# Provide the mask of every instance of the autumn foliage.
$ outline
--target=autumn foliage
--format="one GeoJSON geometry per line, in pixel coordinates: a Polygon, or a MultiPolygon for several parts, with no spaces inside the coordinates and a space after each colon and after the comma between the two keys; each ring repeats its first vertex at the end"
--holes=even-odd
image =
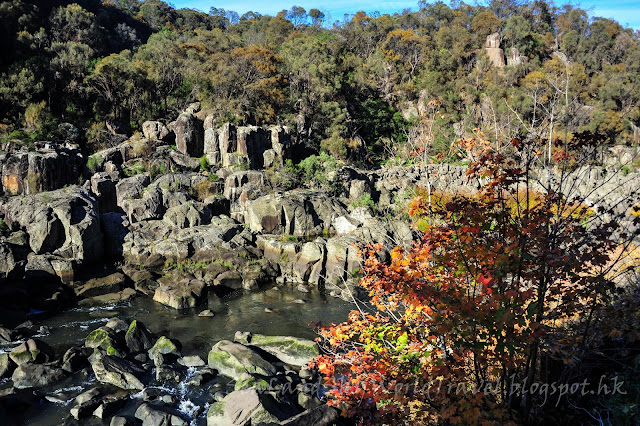
{"type": "MultiPolygon", "coordinates": [[[[458,194],[444,204],[431,202],[424,196],[413,201],[410,214],[428,223],[422,238],[409,249],[394,248],[389,262],[381,262],[376,254],[380,247],[370,247],[365,254],[364,278],[359,283],[370,293],[370,304],[352,312],[344,323],[320,328],[320,341],[326,353],[311,362],[325,377],[328,403],[369,424],[489,424],[528,423],[541,412],[545,403],[540,395],[512,391],[515,384],[569,380],[572,370],[602,339],[594,325],[618,293],[613,278],[628,236],[622,231],[614,215],[593,212],[579,199],[551,190],[535,192],[526,160],[519,167],[513,159],[484,144],[468,169],[468,179],[484,182],[480,192],[472,197],[458,194]]],[[[531,146],[516,140],[511,149],[526,159],[531,146]]]]}

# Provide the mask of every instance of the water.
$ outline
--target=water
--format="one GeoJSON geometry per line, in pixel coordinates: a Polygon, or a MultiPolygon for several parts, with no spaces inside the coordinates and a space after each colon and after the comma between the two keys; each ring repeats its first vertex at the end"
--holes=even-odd
{"type": "MultiPolygon", "coordinates": [[[[91,331],[105,324],[110,318],[117,317],[128,322],[135,319],[144,323],[151,332],[177,339],[182,342],[182,355],[198,355],[206,361],[208,352],[213,344],[222,339],[232,339],[237,330],[270,335],[289,335],[313,339],[316,335],[311,323],[321,322],[325,324],[344,321],[353,305],[340,299],[322,295],[316,290],[304,293],[289,288],[281,287],[259,292],[233,294],[223,299],[211,300],[208,305],[194,309],[178,311],[159,304],[146,297],[138,297],[129,304],[92,308],[76,308],[50,316],[35,314],[31,316],[34,331],[45,325],[49,330],[38,337],[53,347],[58,358],[73,344],[81,344],[91,331]],[[198,313],[207,308],[214,312],[214,317],[197,317],[198,313]],[[272,311],[265,313],[265,307],[272,311]]],[[[222,376],[200,388],[187,387],[186,382],[196,373],[196,369],[190,369],[180,383],[169,386],[151,381],[151,386],[175,396],[179,401],[175,408],[194,425],[205,424],[206,409],[217,389],[231,391],[233,384],[222,376]]],[[[26,424],[35,425],[63,424],[72,405],[47,402],[44,397],[61,391],[74,396],[97,384],[92,374],[85,376],[77,374],[49,388],[37,390],[41,405],[25,414],[26,424]]],[[[131,418],[141,400],[139,395],[133,395],[123,412],[131,418]]],[[[93,418],[78,422],[86,425],[103,424],[99,419],[93,418]]],[[[0,351],[10,350],[14,345],[0,347],[0,351]]],[[[5,381],[0,387],[6,387],[10,384],[5,381]]]]}

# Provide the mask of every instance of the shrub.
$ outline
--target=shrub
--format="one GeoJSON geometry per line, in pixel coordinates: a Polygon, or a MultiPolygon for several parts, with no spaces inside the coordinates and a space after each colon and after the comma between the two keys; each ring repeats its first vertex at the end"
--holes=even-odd
{"type": "Polygon", "coordinates": [[[87,167],[93,174],[97,171],[99,166],[102,161],[101,157],[99,156],[90,156],[87,161],[87,167]]]}
{"type": "Polygon", "coordinates": [[[203,156],[199,158],[200,167],[201,171],[209,171],[210,166],[207,158],[206,155],[203,155],[203,156]]]}

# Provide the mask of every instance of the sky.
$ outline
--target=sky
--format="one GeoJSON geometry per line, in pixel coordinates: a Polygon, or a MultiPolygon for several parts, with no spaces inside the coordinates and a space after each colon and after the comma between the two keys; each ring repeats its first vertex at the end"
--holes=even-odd
{"type": "MultiPolygon", "coordinates": [[[[278,0],[263,1],[246,0],[168,0],[175,8],[190,8],[208,12],[212,6],[223,9],[236,11],[241,15],[248,11],[258,12],[265,15],[274,15],[284,9],[289,9],[294,5],[303,7],[308,11],[312,8],[316,8],[324,12],[330,22],[341,20],[345,14],[352,14],[358,11],[363,10],[370,13],[378,10],[381,14],[399,12],[406,8],[417,10],[418,0],[403,1],[399,0],[386,1],[378,0],[278,0]]],[[[640,30],[640,0],[586,0],[579,2],[569,2],[588,11],[590,16],[597,16],[614,19],[624,26],[640,30]]],[[[566,1],[557,1],[556,4],[564,4],[566,1]]]]}

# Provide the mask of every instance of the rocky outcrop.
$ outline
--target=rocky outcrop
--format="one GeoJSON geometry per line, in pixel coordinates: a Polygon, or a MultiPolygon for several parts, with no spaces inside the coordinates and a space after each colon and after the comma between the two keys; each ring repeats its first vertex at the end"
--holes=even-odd
{"type": "Polygon", "coordinates": [[[322,193],[295,191],[289,192],[266,195],[248,203],[245,221],[253,231],[270,234],[278,234],[291,235],[297,237],[306,237],[325,234],[329,232],[334,218],[348,214],[346,206],[334,198],[322,193]]]}
{"type": "Polygon", "coordinates": [[[171,123],[169,127],[175,134],[177,149],[184,154],[193,157],[199,157],[203,155],[204,151],[204,136],[203,123],[193,115],[189,113],[184,113],[179,116],[175,122],[171,123]]]}
{"type": "Polygon", "coordinates": [[[142,126],[143,133],[145,138],[149,140],[159,140],[167,143],[172,142],[175,138],[175,134],[168,129],[162,122],[156,121],[145,121],[142,126]]]}
{"type": "Polygon", "coordinates": [[[514,47],[510,48],[509,53],[507,57],[507,65],[512,66],[516,66],[528,62],[529,58],[525,56],[520,55],[520,51],[517,48],[514,47]]]}
{"type": "Polygon", "coordinates": [[[495,33],[488,36],[486,41],[485,48],[485,52],[491,63],[494,67],[504,67],[505,65],[504,51],[500,48],[501,38],[500,33],[495,33]]]}
{"type": "Polygon", "coordinates": [[[2,189],[6,195],[34,194],[39,192],[55,190],[77,181],[83,169],[84,160],[77,145],[60,145],[49,143],[42,143],[33,151],[21,151],[5,155],[0,160],[0,169],[2,177],[2,189]]]}
{"type": "Polygon", "coordinates": [[[209,367],[216,369],[222,374],[237,380],[241,379],[246,372],[266,376],[271,376],[276,374],[277,370],[272,364],[263,358],[257,353],[244,345],[225,340],[222,340],[214,345],[210,351],[208,357],[208,363],[209,367]]]}
{"type": "Polygon", "coordinates": [[[2,206],[6,222],[12,230],[24,229],[29,236],[29,244],[32,251],[37,254],[50,253],[69,259],[75,259],[83,263],[90,263],[102,260],[103,250],[103,241],[96,201],[88,191],[75,185],[60,190],[23,197],[12,197],[7,203],[2,206]]]}

